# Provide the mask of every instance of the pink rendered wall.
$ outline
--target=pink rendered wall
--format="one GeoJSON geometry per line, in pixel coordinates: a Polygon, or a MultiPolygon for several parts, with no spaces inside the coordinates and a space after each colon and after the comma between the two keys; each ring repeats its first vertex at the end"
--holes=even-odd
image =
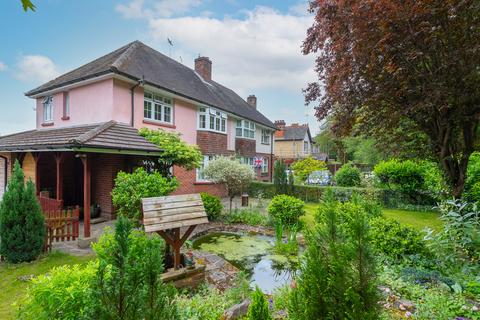
{"type": "MultiPolygon", "coordinates": [[[[74,88],[69,90],[70,108],[70,120],[62,120],[63,112],[63,92],[57,93],[53,95],[53,102],[54,114],[53,125],[46,128],[90,124],[104,122],[114,119],[117,120],[113,110],[113,79],[109,79],[74,88]]],[[[43,98],[37,98],[37,129],[43,128],[43,107],[42,102],[43,98]]],[[[124,122],[122,116],[118,121],[124,122]]]]}
{"type": "Polygon", "coordinates": [[[158,124],[144,120],[143,107],[143,88],[138,88],[135,93],[135,127],[138,128],[146,127],[152,129],[161,129],[172,132],[178,132],[182,134],[182,139],[189,144],[196,144],[197,134],[197,128],[196,117],[197,108],[195,105],[176,99],[174,101],[173,126],[158,124]]]}

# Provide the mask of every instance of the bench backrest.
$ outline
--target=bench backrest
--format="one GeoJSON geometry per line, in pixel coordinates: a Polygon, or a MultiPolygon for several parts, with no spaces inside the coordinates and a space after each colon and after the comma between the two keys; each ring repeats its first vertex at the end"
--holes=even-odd
{"type": "Polygon", "coordinates": [[[203,204],[200,194],[189,194],[185,195],[167,196],[160,197],[146,198],[142,199],[143,217],[143,221],[146,232],[154,232],[171,229],[208,223],[208,219],[203,204]]]}

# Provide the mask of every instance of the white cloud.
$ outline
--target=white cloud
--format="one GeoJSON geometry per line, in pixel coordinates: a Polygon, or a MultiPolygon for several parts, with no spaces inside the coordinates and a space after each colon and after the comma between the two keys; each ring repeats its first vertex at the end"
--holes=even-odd
{"type": "Polygon", "coordinates": [[[16,76],[19,80],[27,82],[34,82],[39,83],[46,82],[52,80],[57,77],[60,73],[57,67],[52,60],[45,56],[39,55],[24,55],[18,60],[17,67],[16,76]]]}
{"type": "Polygon", "coordinates": [[[312,24],[312,17],[281,13],[268,7],[257,7],[251,11],[245,11],[244,19],[235,19],[227,17],[220,19],[205,17],[151,18],[149,22],[151,36],[158,43],[164,43],[167,37],[172,38],[177,46],[182,50],[175,53],[183,56],[183,61],[192,66],[194,57],[199,54],[209,56],[213,62],[213,79],[230,87],[242,94],[252,93],[258,88],[275,88],[292,90],[298,92],[310,81],[314,79],[313,62],[313,57],[306,57],[301,54],[301,45],[306,33],[307,28],[312,24]]]}
{"type": "Polygon", "coordinates": [[[120,4],[116,6],[116,10],[122,14],[125,18],[132,19],[145,18],[149,19],[156,18],[166,18],[171,17],[177,14],[183,14],[189,11],[193,8],[198,6],[203,2],[200,0],[166,0],[158,1],[132,0],[126,4],[120,4]]]}
{"type": "Polygon", "coordinates": [[[0,72],[6,70],[7,68],[6,64],[4,64],[4,63],[0,61],[0,72]]]}

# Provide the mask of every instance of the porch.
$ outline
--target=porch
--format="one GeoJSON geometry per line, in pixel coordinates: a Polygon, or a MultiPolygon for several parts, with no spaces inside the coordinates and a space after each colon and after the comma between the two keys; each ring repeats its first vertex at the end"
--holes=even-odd
{"type": "Polygon", "coordinates": [[[55,129],[45,129],[26,132],[0,138],[0,156],[4,159],[3,166],[0,170],[7,168],[7,180],[11,174],[11,169],[14,162],[18,160],[24,171],[25,179],[30,179],[35,182],[37,195],[45,212],[79,207],[81,224],[79,241],[87,241],[87,245],[96,238],[92,232],[91,219],[101,217],[104,221],[114,218],[115,212],[112,202],[111,192],[114,186],[114,179],[119,171],[131,172],[135,167],[142,166],[154,160],[162,151],[139,135],[135,128],[112,121],[103,124],[55,129]]]}

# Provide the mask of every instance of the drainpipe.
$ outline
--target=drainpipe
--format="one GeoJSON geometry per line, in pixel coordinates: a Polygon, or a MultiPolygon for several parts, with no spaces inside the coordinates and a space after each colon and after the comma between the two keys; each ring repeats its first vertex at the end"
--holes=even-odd
{"type": "Polygon", "coordinates": [[[131,119],[130,123],[133,128],[134,126],[134,100],[135,92],[134,94],[135,89],[139,86],[143,87],[144,83],[144,76],[142,76],[142,78],[138,80],[138,81],[135,85],[130,88],[131,96],[131,119]]]}
{"type": "Polygon", "coordinates": [[[275,131],[272,131],[271,136],[271,147],[270,170],[270,181],[271,183],[273,179],[273,175],[274,161],[274,155],[273,151],[274,137],[275,131]]]}
{"type": "Polygon", "coordinates": [[[0,154],[0,158],[3,159],[4,159],[5,164],[4,169],[4,191],[6,191],[8,178],[8,160],[5,156],[1,156],[0,154]]]}

